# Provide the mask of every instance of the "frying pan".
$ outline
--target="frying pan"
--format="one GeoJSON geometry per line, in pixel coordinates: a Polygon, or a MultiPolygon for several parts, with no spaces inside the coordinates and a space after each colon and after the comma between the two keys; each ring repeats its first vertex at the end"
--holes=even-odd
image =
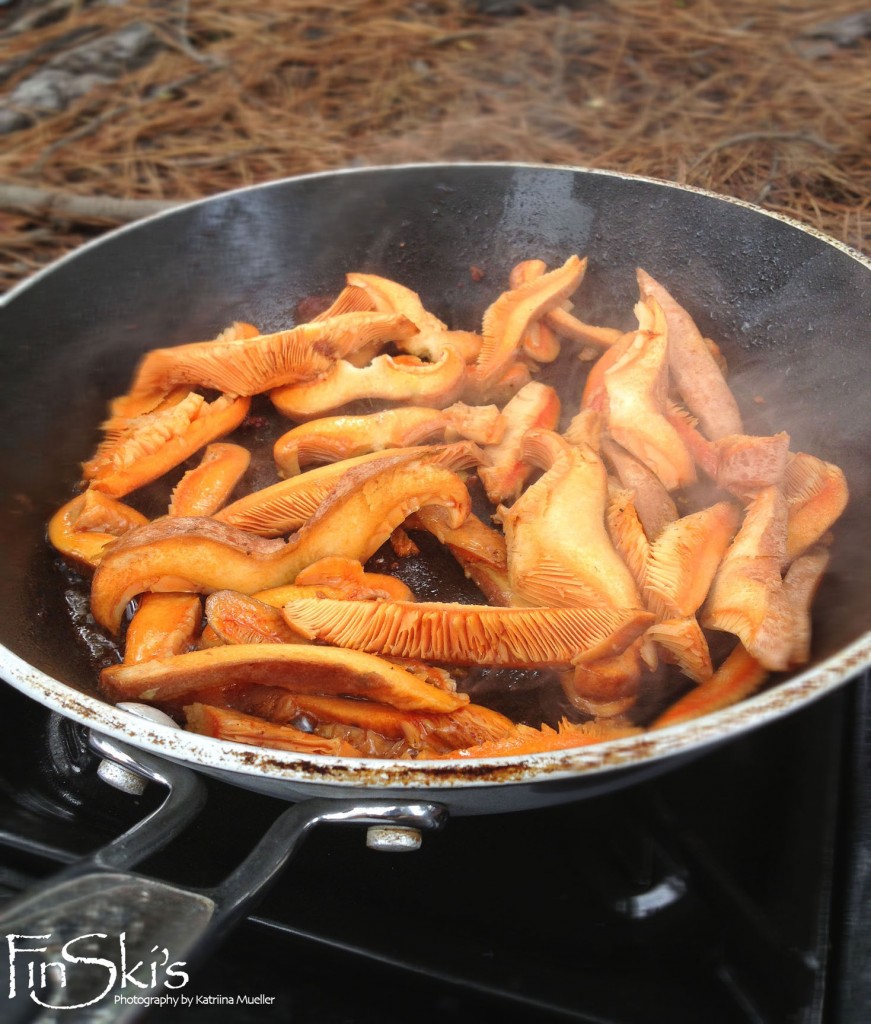
{"type": "MultiPolygon", "coordinates": [[[[2,345],[0,503],[0,676],[48,708],[91,728],[100,751],[171,787],[168,803],[194,809],[197,772],[294,802],[305,800],[309,811],[286,811],[246,871],[234,876],[215,898],[171,895],[171,917],[190,924],[187,949],[202,932],[241,913],[242,894],[263,887],[308,827],[319,819],[437,825],[440,814],[499,812],[574,800],[665,769],[825,695],[871,663],[871,547],[867,525],[869,508],[871,263],[854,251],[795,222],[704,191],[608,172],[514,164],[452,164],[363,169],[311,175],[227,193],[150,218],[85,246],[14,289],[0,307],[2,345]],[[236,318],[272,332],[291,323],[297,302],[308,295],[336,295],[351,269],[393,277],[419,291],[425,305],[453,327],[473,329],[518,260],[535,256],[555,265],[572,253],[589,256],[589,270],[577,297],[589,322],[629,328],[636,295],[634,269],[640,265],[664,284],[723,348],[748,433],[790,432],[793,450],[805,450],[842,466],[850,486],[851,502],[837,526],[830,567],[815,602],[813,659],[802,671],[777,677],[766,691],[734,707],[690,723],[576,750],[464,762],[338,760],[240,745],[179,731],[106,704],[96,696],[94,663],[103,642],[86,624],[75,631],[68,606],[82,600],[64,581],[44,538],[47,519],[70,495],[78,464],[92,453],[108,398],[125,391],[138,358],[149,348],[211,337],[236,318]]],[[[86,903],[124,900],[125,871],[161,838],[144,836],[98,855],[60,880],[86,903]]],[[[19,917],[32,929],[58,911],[57,890],[32,897],[19,917]]],[[[577,409],[578,382],[569,375],[561,397],[570,413],[577,409]]],[[[134,875],[145,904],[170,898],[134,875]]]]}
{"type": "MultiPolygon", "coordinates": [[[[839,686],[871,661],[871,547],[867,528],[869,500],[871,265],[860,254],[804,226],[737,201],[668,183],[606,172],[514,164],[451,164],[364,169],[316,174],[231,192],[150,218],[90,243],[13,290],[3,303],[0,498],[0,675],[45,705],[106,735],[259,791],[293,800],[313,796],[356,797],[365,789],[409,799],[437,799],[459,813],[495,812],[565,800],[624,783],[786,713],[839,686]],[[589,270],[577,296],[587,321],[629,328],[637,295],[633,269],[639,264],[668,287],[695,316],[703,333],[719,341],[730,363],[730,380],[752,433],[790,432],[793,450],[806,450],[843,467],[851,490],[851,503],[837,526],[831,564],[816,601],[813,661],[799,673],[778,677],[769,689],[740,705],[688,724],[576,750],[462,763],[339,761],[223,742],[147,723],[94,696],[93,636],[75,635],[64,601],[69,600],[44,537],[46,520],[69,495],[80,462],[93,451],[108,398],[125,391],[138,358],[148,349],[212,336],[234,319],[249,320],[267,332],[290,324],[297,302],[305,296],[337,293],[350,269],[392,276],[420,292],[424,304],[452,326],[476,329],[483,310],[505,286],[511,265],[534,255],[553,265],[573,253],[589,256],[589,270]]],[[[564,406],[574,412],[580,391],[571,379],[562,394],[564,406]]]]}

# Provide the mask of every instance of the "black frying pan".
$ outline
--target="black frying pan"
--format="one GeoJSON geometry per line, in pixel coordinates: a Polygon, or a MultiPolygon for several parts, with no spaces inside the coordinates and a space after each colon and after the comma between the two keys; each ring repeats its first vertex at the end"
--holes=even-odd
{"type": "MultiPolygon", "coordinates": [[[[307,829],[322,820],[386,824],[388,845],[414,828],[437,827],[445,806],[455,813],[494,812],[568,800],[626,783],[771,720],[839,686],[871,661],[871,548],[867,523],[871,421],[869,347],[871,264],[856,253],[798,225],[739,203],[668,184],[607,173],[516,165],[453,165],[371,169],[309,176],[219,196],[116,232],[76,252],[13,291],[0,309],[3,367],[0,416],[4,453],[0,469],[0,672],[9,682],[49,707],[93,727],[99,751],[170,787],[167,814],[67,871],[48,892],[38,892],[4,919],[5,931],[59,930],[61,917],[70,936],[107,921],[143,936],[142,957],[171,920],[173,955],[184,961],[243,913],[252,894],[269,883],[307,829]],[[245,747],[181,732],[108,706],[94,695],[96,634],[76,635],[65,604],[63,579],[45,541],[46,520],[70,494],[78,463],[92,452],[108,398],[125,391],[137,359],[149,348],[211,337],[233,319],[251,320],[266,332],[288,325],[301,297],[338,292],[349,269],[393,276],[419,291],[426,306],[453,326],[474,329],[515,262],[534,255],[554,264],[573,252],[591,258],[579,298],[588,321],[629,328],[636,294],[634,269],[639,264],[667,286],[725,351],[748,432],[790,431],[793,446],[841,465],[851,488],[851,503],[837,527],[830,568],[816,601],[813,661],[799,675],[776,678],[766,691],[736,707],[684,725],[573,751],[463,763],[346,761],[245,747]],[[239,871],[211,893],[187,893],[130,873],[129,868],[168,837],[197,807],[195,776],[181,764],[290,800],[322,796],[287,811],[239,871]],[[469,271],[473,264],[486,272],[478,282],[469,271]]],[[[569,379],[561,396],[570,412],[577,405],[577,379],[569,379]]],[[[106,1019],[136,1016],[133,1010],[109,1010],[106,996],[101,1004],[106,1019]]],[[[83,981],[90,998],[100,977],[83,981]]]]}
{"type": "MultiPolygon", "coordinates": [[[[871,275],[865,259],[815,232],[743,204],[661,182],[575,169],[496,164],[399,167],[313,175],[230,193],[155,217],[86,246],[13,291],[2,308],[3,377],[0,536],[4,568],[0,578],[0,670],[8,680],[53,708],[136,745],[230,777],[234,782],[288,797],[358,795],[361,787],[441,798],[462,811],[499,810],[574,796],[677,754],[690,753],[782,713],[843,682],[871,660],[867,629],[871,620],[871,551],[867,521],[871,417],[867,326],[871,320],[871,275]],[[505,286],[509,268],[520,259],[536,255],[554,265],[572,252],[590,257],[590,269],[577,297],[589,322],[630,327],[636,292],[634,269],[640,264],[670,289],[724,349],[748,432],[790,431],[793,450],[806,450],[842,466],[851,487],[851,503],[837,527],[831,566],[817,599],[813,661],[807,669],[739,706],[691,724],[576,751],[463,764],[346,762],[246,748],[148,725],[95,699],[93,659],[69,623],[54,561],[44,541],[45,522],[69,494],[78,463],[92,452],[108,398],[125,391],[138,358],[148,348],[210,337],[235,318],[250,320],[266,332],[288,325],[301,297],[337,293],[348,270],[371,271],[398,279],[419,291],[426,306],[454,327],[477,328],[482,311],[505,286]]],[[[566,409],[577,407],[577,381],[562,392],[566,409]]]]}

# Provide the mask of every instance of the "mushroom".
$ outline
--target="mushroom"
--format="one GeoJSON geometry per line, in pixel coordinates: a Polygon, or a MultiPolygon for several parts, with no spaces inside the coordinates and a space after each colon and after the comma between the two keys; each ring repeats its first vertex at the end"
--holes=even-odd
{"type": "Polygon", "coordinates": [[[500,506],[499,515],[506,535],[509,581],[518,602],[545,605],[607,606],[614,608],[639,608],[642,602],[633,577],[613,546],[605,526],[605,510],[608,491],[605,467],[593,449],[574,447],[555,432],[537,429],[526,432],[522,450],[524,461],[546,470],[508,510],[500,506]]]}
{"type": "Polygon", "coordinates": [[[849,499],[848,487],[843,472],[836,465],[802,452],[791,455],[787,463],[784,481],[784,490],[787,506],[787,537],[785,559],[789,563],[821,540],[843,511],[849,499]]]}
{"type": "Polygon", "coordinates": [[[310,379],[328,371],[336,360],[373,341],[381,343],[410,336],[416,332],[415,325],[401,315],[359,312],[314,321],[271,334],[195,343],[153,350],[146,355],[138,369],[128,396],[128,401],[152,394],[162,394],[181,384],[249,396],[294,382],[310,379]]]}
{"type": "Polygon", "coordinates": [[[459,442],[452,445],[392,449],[388,451],[380,451],[320,467],[253,492],[216,513],[215,519],[262,536],[280,536],[300,528],[313,516],[349,473],[366,466],[375,467],[395,464],[395,460],[430,462],[456,471],[476,465],[480,457],[478,449],[469,442],[459,442]]]}
{"type": "MultiPolygon", "coordinates": [[[[560,342],[553,329],[541,318],[531,323],[521,342],[522,352],[537,362],[551,363],[560,355],[560,342]]],[[[523,260],[514,266],[509,275],[509,287],[515,290],[527,282],[538,280],[547,270],[546,262],[539,259],[523,260]]]]}
{"type": "Polygon", "coordinates": [[[470,703],[449,712],[438,713],[400,710],[374,701],[324,695],[289,693],[278,688],[256,687],[245,692],[238,702],[244,710],[279,723],[291,723],[302,715],[314,723],[314,730],[322,734],[325,728],[334,723],[376,733],[388,739],[402,741],[402,747],[392,755],[412,750],[424,757],[509,736],[516,728],[513,722],[505,716],[484,706],[470,703]]]}
{"type": "Polygon", "coordinates": [[[664,314],[668,333],[668,357],[669,367],[676,386],[688,408],[700,421],[704,435],[713,440],[729,435],[743,433],[740,411],[715,358],[689,313],[681,307],[666,289],[640,267],[636,272],[642,299],[654,299],[664,314]]]}
{"type": "Polygon", "coordinates": [[[711,677],[678,699],[653,722],[652,728],[660,728],[685,722],[730,706],[746,698],[758,690],[768,678],[769,671],[739,643],[711,677]]]}
{"type": "Polygon", "coordinates": [[[483,319],[483,342],[472,375],[472,385],[482,397],[486,395],[489,388],[496,384],[514,361],[531,324],[550,310],[560,305],[580,284],[586,269],[586,261],[573,255],[560,267],[522,285],[504,292],[485,311],[483,319]]]}
{"type": "Polygon", "coordinates": [[[471,332],[448,330],[447,325],[424,308],[418,293],[395,281],[374,274],[350,273],[345,276],[348,284],[363,290],[378,311],[402,314],[416,326],[419,333],[399,340],[397,347],[420,358],[435,361],[441,358],[446,349],[450,348],[462,356],[464,362],[471,362],[477,357],[483,339],[471,332]]]}
{"type": "Polygon", "coordinates": [[[783,587],[794,616],[794,631],[793,644],[790,656],[790,666],[804,665],[809,659],[812,627],[811,620],[811,607],[818,588],[829,562],[830,555],[826,548],[817,545],[799,556],[791,563],[784,576],[783,587]]]}
{"type": "Polygon", "coordinates": [[[495,608],[488,605],[360,601],[349,602],[324,599],[291,601],[283,609],[288,623],[307,637],[358,650],[453,665],[497,665],[513,667],[542,667],[592,659],[620,652],[639,635],[653,619],[649,613],[636,609],[588,608],[495,608]]]}
{"type": "Polygon", "coordinates": [[[470,511],[470,499],[464,483],[451,471],[431,463],[414,462],[400,457],[358,467],[347,474],[314,516],[287,542],[259,537],[210,518],[163,517],[123,537],[102,560],[95,576],[91,593],[91,610],[98,623],[116,632],[128,601],[141,592],[159,590],[202,592],[230,589],[249,594],[289,582],[306,566],[327,555],[339,554],[365,561],[410,514],[427,503],[443,504],[451,508],[458,526],[470,511]]]}
{"type": "Polygon", "coordinates": [[[136,510],[100,492],[89,489],[67,502],[51,517],[48,527],[48,540],[69,564],[81,571],[88,572],[95,570],[106,548],[126,532],[148,523],[148,518],[136,510]]]}
{"type": "Polygon", "coordinates": [[[715,441],[716,465],[715,480],[720,487],[741,498],[748,499],[757,491],[768,486],[781,484],[784,478],[789,451],[790,438],[787,433],[781,432],[772,436],[727,435],[715,441]]]}
{"type": "Polygon", "coordinates": [[[786,503],[779,489],[772,486],[759,491],[747,507],[744,519],[715,576],[701,619],[702,626],[735,634],[750,654],[768,670],[785,670],[788,666],[795,638],[794,616],[789,600],[784,592],[781,571],[786,555],[787,523],[786,503]]]}
{"type": "Polygon", "coordinates": [[[723,501],[683,517],[666,526],[651,545],[645,568],[643,593],[646,605],[660,621],[694,615],[704,601],[738,527],[740,516],[736,507],[730,502],[723,501]]]}
{"type": "Polygon", "coordinates": [[[297,475],[303,466],[313,463],[334,462],[385,449],[415,446],[453,434],[485,444],[494,443],[500,439],[504,430],[504,420],[496,406],[476,407],[456,403],[443,410],[412,406],[395,408],[362,415],[343,415],[316,419],[295,427],[281,436],[274,444],[273,454],[281,474],[286,477],[297,475]]]}
{"type": "Polygon", "coordinates": [[[655,473],[614,441],[604,437],[601,447],[602,453],[607,463],[613,470],[623,487],[633,492],[634,507],[648,539],[654,540],[668,524],[678,518],[676,507],[668,491],[655,473]]]}
{"type": "Polygon", "coordinates": [[[186,727],[189,731],[218,739],[302,753],[350,757],[362,756],[360,751],[341,738],[323,738],[288,725],[279,725],[258,717],[236,711],[199,702],[188,705],[184,708],[186,727]]]}
{"type": "MultiPolygon", "coordinates": [[[[205,604],[206,621],[216,637],[228,644],[275,643],[291,643],[304,642],[298,633],[292,630],[278,609],[252,596],[241,594],[231,590],[214,591],[207,598],[205,604]]],[[[145,594],[142,600],[163,596],[158,594],[145,594]]]]}
{"type": "Polygon", "coordinates": [[[590,721],[583,723],[571,723],[562,718],[556,730],[545,724],[538,729],[521,724],[517,726],[513,734],[499,739],[489,741],[470,747],[435,756],[441,759],[467,759],[525,755],[557,750],[580,747],[625,737],[637,735],[641,730],[621,723],[590,721]]]}
{"type": "Polygon", "coordinates": [[[212,441],[234,430],[248,414],[250,398],[221,395],[210,402],[196,392],[183,393],[178,391],[153,411],[136,417],[117,429],[110,430],[92,458],[83,464],[83,474],[90,487],[114,497],[121,497],[157,479],[212,441]]]}
{"type": "Polygon", "coordinates": [[[199,634],[203,611],[200,596],[192,594],[161,593],[144,595],[128,625],[125,637],[124,661],[127,665],[183,653],[194,648],[199,634]]]}
{"type": "Polygon", "coordinates": [[[669,357],[664,315],[655,301],[649,300],[636,305],[639,328],[629,346],[604,373],[604,386],[607,397],[607,428],[613,439],[645,465],[659,478],[665,488],[670,491],[693,482],[696,476],[693,460],[678,434],[663,414],[667,389],[669,357]]]}
{"type": "Polygon", "coordinates": [[[552,387],[536,382],[529,382],[507,403],[502,412],[505,423],[505,430],[501,440],[497,444],[484,446],[484,463],[479,470],[478,474],[489,498],[494,504],[517,497],[533,469],[524,462],[521,454],[523,438],[527,431],[533,428],[556,429],[561,409],[559,397],[552,387]]]}
{"type": "Polygon", "coordinates": [[[377,399],[395,403],[441,407],[451,404],[457,397],[462,386],[466,365],[461,355],[448,348],[437,362],[422,362],[415,357],[380,355],[367,365],[358,368],[345,359],[337,360],[325,375],[305,382],[276,388],[270,391],[270,398],[278,411],[292,420],[303,421],[326,415],[354,401],[377,399]]]}
{"type": "Polygon", "coordinates": [[[176,701],[218,687],[227,688],[263,685],[282,688],[293,692],[350,695],[372,699],[404,710],[445,712],[452,711],[468,703],[468,696],[433,686],[404,669],[372,654],[351,650],[302,644],[257,643],[225,645],[129,665],[112,665],[101,671],[101,691],[114,700],[140,699],[155,703],[176,701]]]}
{"type": "Polygon", "coordinates": [[[200,464],[186,473],[173,490],[168,514],[179,516],[211,516],[222,507],[248,468],[251,459],[250,452],[239,445],[224,443],[213,443],[206,447],[200,464]]]}
{"type": "Polygon", "coordinates": [[[476,584],[490,603],[500,606],[513,604],[513,596],[508,579],[506,545],[504,535],[486,524],[472,512],[459,527],[452,527],[444,509],[432,505],[420,509],[405,524],[412,529],[419,527],[428,531],[448,549],[463,569],[466,576],[476,584]]]}

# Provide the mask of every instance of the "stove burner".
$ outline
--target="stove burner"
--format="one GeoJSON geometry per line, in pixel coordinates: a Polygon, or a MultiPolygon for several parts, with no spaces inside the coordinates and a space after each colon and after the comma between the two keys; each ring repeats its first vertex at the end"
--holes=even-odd
{"type": "MultiPolygon", "coordinates": [[[[454,819],[410,858],[385,857],[366,849],[361,833],[326,827],[311,834],[264,904],[192,979],[188,993],[274,995],[273,1011],[303,1024],[383,1021],[385,992],[415,1008],[415,1021],[493,1019],[520,1021],[670,1022],[840,1024],[871,1019],[871,995],[859,969],[870,943],[857,908],[868,901],[867,843],[871,843],[866,688],[865,681],[711,752],[700,760],[627,790],[559,808],[490,817],[454,819]]],[[[6,721],[15,721],[7,770],[0,774],[0,896],[9,896],[48,874],[52,862],[66,862],[106,843],[155,808],[159,793],[129,798],[94,779],[95,761],[76,730],[10,690],[0,692],[6,721]],[[72,771],[62,772],[60,754],[69,748],[72,771]]],[[[285,805],[207,779],[208,803],[192,825],[141,864],[141,872],[179,886],[214,887],[238,864],[285,805]]],[[[189,1022],[198,1015],[165,1008],[144,1020],[189,1022]]],[[[234,1010],[233,1021],[263,1020],[263,1006],[234,1010]]]]}

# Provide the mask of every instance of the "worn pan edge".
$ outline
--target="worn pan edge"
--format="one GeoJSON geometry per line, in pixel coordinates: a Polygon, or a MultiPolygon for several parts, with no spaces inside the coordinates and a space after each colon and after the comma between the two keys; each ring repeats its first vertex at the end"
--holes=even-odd
{"type": "MultiPolygon", "coordinates": [[[[557,752],[463,761],[387,762],[369,758],[341,759],[320,755],[303,755],[217,740],[152,724],[83,693],[43,673],[0,644],[0,675],[17,689],[71,719],[152,752],[203,767],[305,783],[353,787],[446,788],[529,782],[593,775],[614,769],[650,763],[709,746],[742,734],[826,695],[871,665],[871,635],[871,630],[825,661],[733,707],[687,723],[633,737],[557,752]]],[[[244,187],[176,206],[108,232],[64,255],[0,296],[0,309],[69,260],[144,224],[220,198],[322,177],[443,167],[508,168],[572,172],[647,182],[743,207],[810,235],[850,257],[871,271],[871,261],[857,250],[796,219],[737,198],[662,179],[604,169],[508,161],[477,162],[459,161],[451,163],[416,163],[328,170],[244,187]]]]}

